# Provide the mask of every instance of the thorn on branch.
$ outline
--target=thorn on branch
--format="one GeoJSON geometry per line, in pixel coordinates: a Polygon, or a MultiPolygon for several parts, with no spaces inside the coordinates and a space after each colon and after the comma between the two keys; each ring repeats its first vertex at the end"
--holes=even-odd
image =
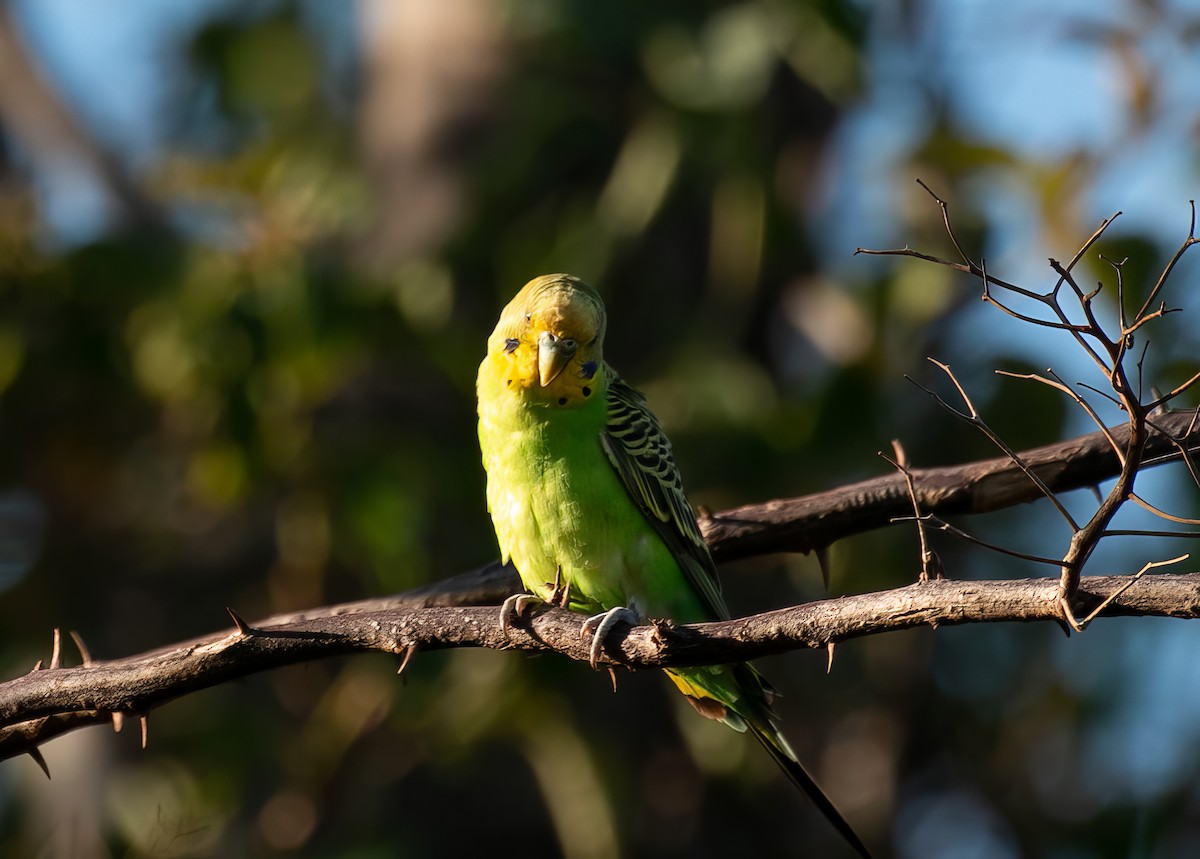
{"type": "Polygon", "coordinates": [[[826,643],[827,653],[827,675],[831,674],[834,658],[836,646],[836,641],[831,640],[826,643]]]}
{"type": "Polygon", "coordinates": [[[1148,417],[1160,417],[1166,413],[1166,405],[1162,398],[1163,396],[1161,389],[1154,385],[1150,385],[1150,394],[1154,399],[1149,408],[1148,417]]]}
{"type": "Polygon", "coordinates": [[[226,611],[230,616],[237,630],[238,635],[248,637],[254,634],[256,630],[252,627],[231,607],[227,606],[226,611]]]}
{"type": "Polygon", "coordinates": [[[1163,395],[1156,395],[1156,399],[1149,404],[1149,408],[1152,415],[1157,416],[1164,413],[1166,405],[1173,399],[1187,391],[1197,383],[1200,379],[1200,373],[1196,373],[1182,384],[1177,386],[1169,392],[1163,395]]]}
{"type": "Polygon", "coordinates": [[[141,749],[146,750],[148,743],[148,714],[141,714],[139,718],[141,733],[141,749]]]}
{"type": "Polygon", "coordinates": [[[124,714],[120,711],[111,711],[111,717],[114,733],[119,733],[122,731],[124,724],[124,714]]]}
{"type": "Polygon", "coordinates": [[[59,628],[54,628],[52,642],[52,654],[49,667],[51,670],[61,668],[61,632],[59,628]]]}
{"type": "Polygon", "coordinates": [[[39,748],[35,745],[31,745],[26,751],[29,756],[34,760],[49,780],[51,779],[50,771],[47,763],[39,748]]]}
{"type": "Polygon", "coordinates": [[[73,629],[69,633],[81,657],[83,666],[87,667],[93,664],[92,656],[79,633],[73,629]]]}
{"type": "Polygon", "coordinates": [[[405,646],[396,674],[399,676],[403,676],[405,670],[409,664],[412,657],[418,649],[417,644],[409,644],[405,646]]]}
{"type": "Polygon", "coordinates": [[[824,588],[828,592],[830,579],[830,570],[828,550],[828,546],[824,546],[814,550],[814,555],[818,563],[822,578],[824,588]]]}

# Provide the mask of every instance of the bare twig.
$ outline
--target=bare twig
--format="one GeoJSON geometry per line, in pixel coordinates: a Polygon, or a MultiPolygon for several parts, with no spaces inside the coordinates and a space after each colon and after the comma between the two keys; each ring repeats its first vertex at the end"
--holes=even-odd
{"type": "MultiPolygon", "coordinates": [[[[1011,549],[985,541],[958,528],[933,515],[927,514],[921,518],[936,530],[946,533],[964,541],[1007,556],[1036,563],[1057,566],[1061,563],[1060,559],[1040,556],[1011,549]]],[[[902,517],[893,521],[900,522],[907,521],[912,517],[902,517]]]]}
{"type": "Polygon", "coordinates": [[[958,417],[981,431],[993,444],[1003,451],[1009,459],[1038,489],[1055,507],[1073,531],[1077,532],[1080,528],[1055,493],[1021,457],[999,437],[983,419],[963,387],[959,382],[948,365],[931,358],[930,362],[939,367],[951,380],[967,408],[966,412],[955,408],[934,392],[917,384],[945,408],[958,417]]]}
{"type": "Polygon", "coordinates": [[[1165,520],[1187,525],[1200,525],[1200,519],[1196,519],[1177,516],[1164,511],[1148,502],[1136,494],[1130,492],[1128,499],[1154,515],[1165,520]]]}
{"type": "Polygon", "coordinates": [[[1085,628],[1110,605],[1134,584],[1139,580],[1151,569],[1181,563],[1190,556],[1185,554],[1172,559],[1155,562],[1147,562],[1138,572],[1134,574],[1120,587],[1115,590],[1090,612],[1085,617],[1080,623],[1081,628],[1085,628]]]}
{"type": "Polygon", "coordinates": [[[996,374],[1010,378],[1036,381],[1063,392],[1080,406],[1098,427],[1108,441],[1118,459],[1123,463],[1124,457],[1122,449],[1116,442],[1096,411],[1085,399],[1062,381],[1053,370],[1048,368],[1051,379],[1035,374],[1020,374],[1002,370],[996,370],[996,374]]]}
{"type": "MultiPolygon", "coordinates": [[[[920,182],[938,205],[946,233],[963,263],[937,259],[908,249],[877,252],[902,256],[913,256],[971,274],[981,280],[983,300],[1025,323],[1067,332],[1103,374],[1111,394],[1090,385],[1083,386],[1112,400],[1127,416],[1125,437],[1120,440],[1103,426],[1095,409],[1055,376],[1054,381],[1038,375],[1023,376],[1067,392],[1101,429],[1120,465],[1116,481],[1108,493],[1100,498],[1096,511],[1082,526],[1075,522],[1048,486],[989,429],[947,366],[935,361],[950,377],[969,411],[956,410],[930,391],[926,390],[955,415],[973,424],[1004,450],[1044,496],[1050,499],[1071,526],[1073,534],[1061,560],[1059,602],[1064,621],[1079,631],[1087,624],[1078,622],[1071,605],[1083,568],[1101,540],[1111,533],[1108,526],[1121,507],[1131,499],[1161,517],[1186,524],[1197,524],[1161,511],[1133,494],[1136,477],[1151,454],[1146,450],[1158,430],[1150,421],[1159,409],[1200,381],[1200,373],[1148,403],[1142,402],[1145,359],[1149,342],[1144,342],[1136,363],[1136,385],[1131,382],[1126,360],[1134,344],[1134,333],[1153,321],[1173,311],[1159,297],[1182,255],[1198,241],[1195,234],[1195,206],[1192,200],[1189,231],[1135,315],[1129,319],[1125,305],[1124,259],[1119,262],[1100,256],[1113,270],[1116,279],[1119,331],[1110,334],[1101,321],[1093,302],[1103,289],[1103,283],[1085,291],[1074,274],[1075,267],[1121,213],[1103,221],[1065,265],[1052,258],[1048,262],[1058,277],[1049,292],[1043,294],[990,276],[983,261],[976,265],[960,244],[954,232],[947,203],[920,182]],[[992,285],[1044,306],[1054,318],[1046,319],[1019,312],[994,296],[992,285]],[[1062,301],[1074,297],[1073,313],[1084,322],[1073,321],[1062,301]]],[[[1178,450],[1195,481],[1200,482],[1188,450],[1178,450]]]]}
{"type": "Polygon", "coordinates": [[[1164,268],[1152,289],[1144,301],[1135,318],[1135,325],[1136,320],[1148,314],[1149,309],[1157,300],[1175,267],[1190,247],[1200,241],[1195,234],[1196,220],[1196,208],[1194,200],[1189,200],[1191,215],[1188,234],[1164,268]]]}
{"type": "Polygon", "coordinates": [[[930,577],[930,566],[933,559],[933,554],[930,550],[924,526],[925,519],[922,517],[911,472],[908,467],[907,455],[898,439],[893,439],[892,443],[895,456],[894,460],[879,452],[880,456],[890,463],[904,476],[907,490],[913,506],[913,515],[912,520],[916,524],[920,547],[921,570],[918,575],[918,581],[928,581],[930,577]]]}

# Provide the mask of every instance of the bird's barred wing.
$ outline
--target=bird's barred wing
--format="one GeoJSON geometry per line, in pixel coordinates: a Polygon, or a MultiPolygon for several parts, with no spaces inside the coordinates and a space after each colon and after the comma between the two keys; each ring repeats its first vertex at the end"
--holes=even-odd
{"type": "Polygon", "coordinates": [[[646,407],[643,395],[629,386],[610,370],[611,380],[608,388],[606,429],[600,438],[605,452],[632,499],[669,548],[715,619],[728,619],[728,611],[722,598],[714,562],[700,531],[693,511],[684,494],[669,440],[658,421],[646,407]]]}

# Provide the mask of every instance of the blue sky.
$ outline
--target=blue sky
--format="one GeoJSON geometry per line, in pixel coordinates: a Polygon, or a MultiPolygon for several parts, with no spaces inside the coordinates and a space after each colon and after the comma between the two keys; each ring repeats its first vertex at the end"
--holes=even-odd
{"type": "MultiPolygon", "coordinates": [[[[866,262],[845,260],[856,245],[880,247],[903,241],[903,223],[896,218],[895,198],[913,178],[896,171],[925,121],[930,98],[946,99],[962,127],[980,140],[1011,148],[1034,161],[1056,159],[1080,149],[1101,160],[1100,178],[1085,199],[1085,212],[1095,222],[1121,208],[1124,228],[1181,237],[1187,198],[1194,196],[1198,181],[1196,147],[1200,110],[1200,53],[1184,43],[1176,18],[1150,19],[1137,3],[1066,0],[1049,9],[1037,0],[1014,0],[1001,4],[979,0],[928,0],[918,33],[904,38],[891,4],[880,4],[873,17],[869,91],[863,102],[849,110],[829,155],[833,170],[831,217],[823,219],[822,244],[835,271],[866,262]],[[1128,120],[1123,70],[1114,63],[1111,52],[1084,34],[1136,21],[1137,52],[1150,69],[1162,69],[1164,109],[1147,130],[1132,128],[1128,120]]],[[[118,4],[78,0],[15,0],[13,7],[24,33],[56,84],[101,139],[137,166],[150,164],[160,154],[168,131],[161,120],[175,80],[171,66],[185,61],[181,47],[200,21],[233,4],[230,0],[123,0],[118,4]]],[[[84,240],[103,226],[102,214],[83,212],[97,205],[82,174],[42,179],[52,227],[66,240],[84,240]]],[[[993,188],[991,221],[1006,226],[990,253],[998,264],[1028,265],[1030,239],[1037,236],[1028,202],[1010,188],[993,188]]],[[[306,16],[343,43],[353,36],[346,24],[351,3],[305,2],[306,16]]]]}

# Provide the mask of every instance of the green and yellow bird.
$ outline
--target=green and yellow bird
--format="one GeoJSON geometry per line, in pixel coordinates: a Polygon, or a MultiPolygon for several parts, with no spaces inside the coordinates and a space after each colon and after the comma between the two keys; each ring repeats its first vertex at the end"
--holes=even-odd
{"type": "MultiPolygon", "coordinates": [[[[492,334],[477,376],[479,436],[487,478],[487,501],[503,558],[513,562],[530,594],[590,615],[582,631],[593,636],[593,664],[606,635],[616,621],[667,618],[683,623],[728,619],[714,563],[683,490],[669,441],[640,394],[624,382],[602,358],[607,315],[597,291],[572,275],[552,274],[531,280],[504,309],[492,334]]],[[[777,726],[770,705],[772,690],[750,664],[666,670],[667,675],[700,713],[742,732],[749,730],[859,854],[869,856],[864,844],[799,762],[777,726]]],[[[503,612],[506,621],[528,596],[510,598],[503,612]]]]}

